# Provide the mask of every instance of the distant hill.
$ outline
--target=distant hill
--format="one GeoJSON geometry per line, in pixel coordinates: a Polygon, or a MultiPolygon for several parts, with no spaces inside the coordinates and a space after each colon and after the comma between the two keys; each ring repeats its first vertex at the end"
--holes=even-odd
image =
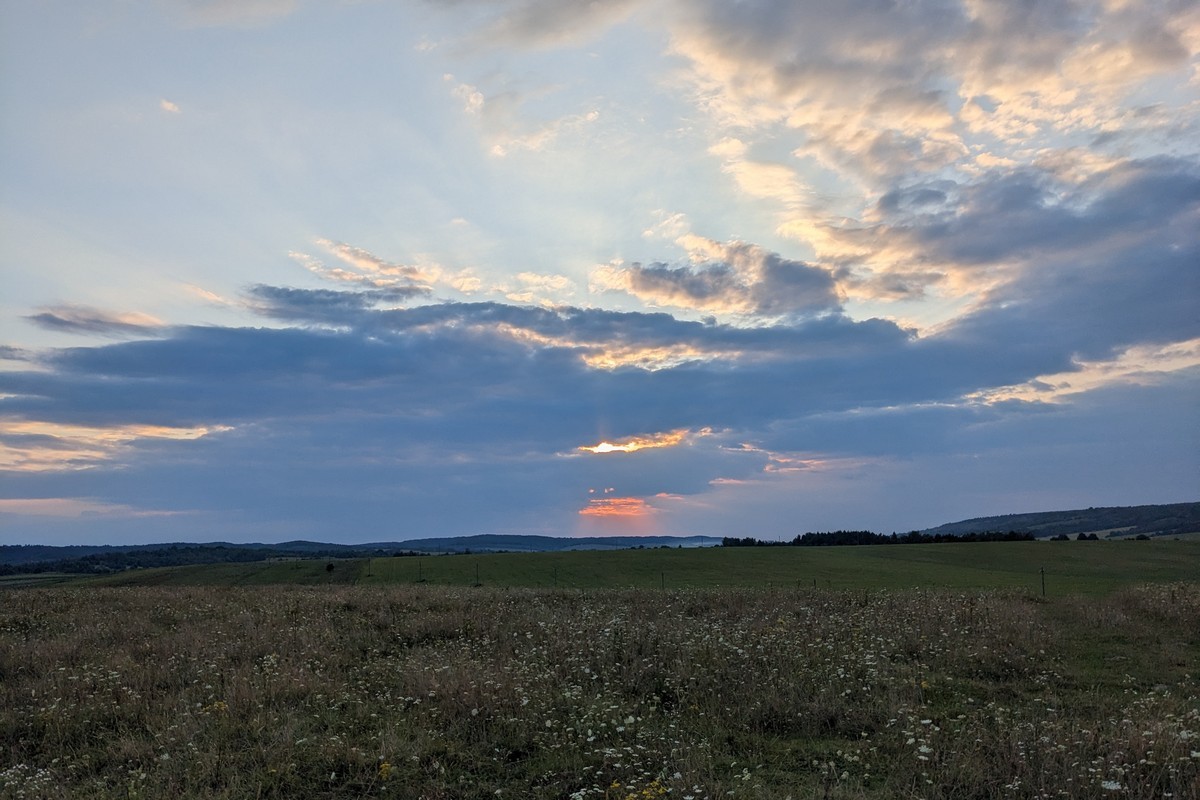
{"type": "Polygon", "coordinates": [[[1174,504],[1091,508],[1065,511],[1039,512],[975,518],[927,529],[922,533],[958,535],[988,531],[1029,531],[1039,538],[1046,538],[1058,535],[1075,535],[1096,532],[1102,539],[1106,536],[1169,536],[1200,532],[1200,502],[1174,504]]]}
{"type": "MultiPolygon", "coordinates": [[[[0,545],[0,575],[38,572],[109,573],[133,568],[261,561],[300,558],[373,558],[399,555],[507,552],[542,552],[671,547],[695,548],[721,545],[721,538],[704,536],[674,537],[670,536],[566,537],[523,535],[486,534],[473,536],[432,538],[359,544],[337,544],[297,540],[279,543],[169,543],[134,545],[82,545],[78,546],[0,545]]],[[[976,518],[930,528],[920,533],[937,536],[961,536],[994,532],[1028,532],[1041,539],[1062,535],[1098,534],[1100,538],[1115,537],[1180,535],[1200,532],[1200,502],[1178,504],[1096,508],[1065,511],[1041,512],[976,518]]]]}
{"type": "Polygon", "coordinates": [[[398,555],[479,552],[537,552],[583,550],[608,550],[641,547],[700,547],[720,545],[721,539],[703,536],[599,537],[568,538],[562,537],[489,534],[463,537],[430,538],[398,542],[384,542],[348,545],[297,540],[279,543],[168,543],[136,545],[55,546],[37,545],[0,545],[0,574],[57,571],[75,573],[104,573],[132,568],[260,561],[291,558],[369,558],[398,555]]]}

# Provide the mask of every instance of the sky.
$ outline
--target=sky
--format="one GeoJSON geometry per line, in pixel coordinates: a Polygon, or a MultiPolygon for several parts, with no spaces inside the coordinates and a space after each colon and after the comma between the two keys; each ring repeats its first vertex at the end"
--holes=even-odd
{"type": "Polygon", "coordinates": [[[792,536],[822,529],[909,530],[982,515],[1200,500],[1200,4],[1183,0],[745,0],[411,0],[40,0],[0,6],[0,543],[83,544],[307,539],[351,543],[476,534],[792,536]]]}

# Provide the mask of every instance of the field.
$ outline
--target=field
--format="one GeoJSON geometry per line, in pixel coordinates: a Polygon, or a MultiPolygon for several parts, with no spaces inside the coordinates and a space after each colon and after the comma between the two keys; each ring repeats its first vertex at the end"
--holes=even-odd
{"type": "Polygon", "coordinates": [[[0,588],[0,798],[243,798],[247,797],[548,798],[1200,798],[1200,596],[1194,546],[1184,543],[1032,544],[869,548],[670,551],[427,558],[406,559],[327,563],[293,562],[155,571],[117,576],[164,585],[0,588]],[[1045,561],[1049,589],[1043,599],[1034,565],[1045,561]],[[966,556],[972,548],[989,558],[984,570],[966,556]],[[541,587],[504,586],[522,577],[541,587]]]}
{"type": "Polygon", "coordinates": [[[1041,592],[1041,576],[1045,570],[1047,596],[1105,592],[1136,583],[1193,580],[1200,576],[1200,542],[1122,542],[1028,542],[831,547],[780,547],[628,550],[512,554],[508,553],[322,561],[310,560],[211,565],[133,571],[99,579],[102,585],[230,585],[346,583],[371,586],[406,584],[540,588],[823,588],[827,589],[998,588],[1041,592]]]}

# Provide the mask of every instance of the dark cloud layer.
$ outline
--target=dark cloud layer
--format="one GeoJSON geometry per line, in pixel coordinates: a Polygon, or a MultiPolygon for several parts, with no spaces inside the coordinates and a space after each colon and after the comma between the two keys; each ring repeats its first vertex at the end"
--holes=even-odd
{"type": "MultiPolygon", "coordinates": [[[[0,372],[0,415],[27,426],[6,435],[0,445],[18,451],[36,450],[89,470],[7,471],[8,497],[102,497],[122,506],[190,511],[181,525],[198,525],[215,514],[225,529],[330,536],[330,525],[354,525],[358,539],[507,529],[570,533],[594,488],[616,486],[622,494],[685,509],[655,518],[687,520],[688,498],[704,498],[713,486],[812,474],[796,487],[822,484],[823,459],[848,464],[922,462],[935,474],[954,458],[1011,459],[1029,447],[1061,466],[1090,451],[1106,425],[1126,425],[1112,446],[1140,465],[1148,463],[1147,448],[1159,447],[1176,473],[1184,457],[1164,430],[1184,423],[1198,377],[1186,370],[1135,389],[1090,391],[1063,401],[981,399],[1005,387],[1036,386],[1039,376],[1076,373],[1080,358],[1110,359],[1133,347],[1168,345],[1200,337],[1194,306],[1200,260],[1200,170],[1186,161],[1127,161],[1067,193],[1050,174],[1026,171],[984,176],[974,184],[915,186],[880,201],[905,217],[885,230],[935,256],[1003,276],[973,309],[933,335],[919,336],[886,319],[853,320],[837,310],[831,273],[745,244],[726,245],[729,261],[695,268],[648,267],[630,274],[697,302],[740,297],[762,321],[754,326],[681,319],[671,314],[453,301],[405,307],[412,291],[370,288],[336,291],[255,285],[247,293],[269,327],[156,327],[155,337],[8,355],[14,368],[0,372]],[[106,453],[72,460],[73,434],[54,433],[54,424],[135,431],[106,453]],[[687,430],[678,446],[607,456],[584,454],[581,445],[687,430]],[[1162,424],[1130,427],[1142,407],[1158,407],[1162,424]],[[139,426],[210,432],[179,441],[139,426]]],[[[884,236],[882,226],[860,234],[867,241],[884,236]]],[[[97,312],[96,324],[119,317],[97,312]]]]}
{"type": "Polygon", "coordinates": [[[30,122],[11,147],[30,228],[7,251],[17,268],[69,258],[69,267],[19,283],[41,342],[76,344],[37,350],[0,344],[0,516],[27,539],[86,527],[101,539],[246,538],[378,539],[497,530],[571,534],[594,498],[627,499],[666,531],[793,536],[796,527],[908,524],[1041,507],[1193,499],[1200,441],[1200,164],[1195,153],[1194,4],[1045,0],[848,0],[835,4],[710,0],[457,0],[420,6],[368,4],[343,12],[269,4],[208,3],[192,22],[268,27],[207,34],[241,54],[188,98],[140,100],[103,94],[120,70],[173,74],[150,50],[130,61],[94,57],[163,28],[93,32],[32,13],[44,45],[109,68],[81,82],[36,72],[19,99],[30,122]],[[211,279],[208,312],[238,324],[184,325],[42,298],[62,286],[174,308],[179,280],[211,279]],[[334,42],[263,55],[261,45],[285,32],[299,42],[332,19],[347,30],[404,30],[369,71],[334,42]],[[322,255],[290,251],[308,283],[293,287],[259,259],[300,246],[297,231],[320,230],[391,252],[387,258],[338,238],[312,240],[322,255]],[[31,498],[62,507],[44,520],[10,511],[31,498]],[[243,56],[263,80],[237,84],[243,56]],[[380,74],[405,102],[381,102],[380,74]],[[242,274],[277,276],[231,289],[242,274]]]}
{"type": "Polygon", "coordinates": [[[705,241],[704,262],[694,266],[673,266],[662,263],[644,265],[636,263],[624,268],[608,270],[607,282],[655,305],[771,317],[790,316],[799,317],[840,311],[840,301],[834,276],[826,269],[799,261],[788,259],[750,243],[734,242],[722,245],[705,241]]]}

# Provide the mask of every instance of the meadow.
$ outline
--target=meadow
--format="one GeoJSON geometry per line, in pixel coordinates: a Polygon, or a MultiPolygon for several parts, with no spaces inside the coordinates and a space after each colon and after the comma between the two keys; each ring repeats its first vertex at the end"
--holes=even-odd
{"type": "Polygon", "coordinates": [[[1043,541],[846,547],[771,547],[578,551],[535,553],[495,553],[325,561],[309,560],[204,565],[130,571],[89,581],[98,586],[168,585],[355,584],[369,586],[412,584],[522,588],[628,589],[743,588],[905,589],[914,588],[1013,589],[1040,592],[1044,573],[1047,596],[1081,593],[1106,593],[1130,584],[1195,580],[1200,574],[1200,541],[1047,542],[1043,541]]]}
{"type": "MultiPolygon", "coordinates": [[[[422,559],[421,584],[409,581],[410,558],[337,563],[281,562],[260,567],[294,573],[295,584],[219,586],[215,572],[146,572],[164,585],[106,586],[82,584],[0,590],[0,798],[243,798],[247,797],[548,798],[1200,798],[1200,583],[1173,579],[1196,551],[1163,542],[1164,563],[1140,544],[1110,543],[1078,553],[1079,565],[1053,564],[1061,587],[1042,598],[1026,556],[991,553],[998,574],[956,563],[954,548],[887,555],[846,552],[825,555],[828,580],[756,575],[754,586],[663,587],[668,561],[635,577],[641,588],[487,585],[485,568],[503,556],[479,556],[479,587],[471,556],[422,559]],[[887,558],[905,558],[942,579],[916,588],[902,575],[865,587],[832,569],[843,559],[858,560],[860,584],[887,558]],[[1006,571],[1020,567],[1021,588],[1006,587],[1006,571]],[[1150,562],[1144,582],[1135,573],[1138,554],[1150,562]],[[445,562],[459,573],[426,572],[445,562]],[[1087,591],[1066,591],[1068,575],[1087,591]],[[928,559],[951,560],[934,570],[928,559]]],[[[675,557],[688,551],[561,554],[556,578],[563,583],[590,558],[675,557]]],[[[728,583],[781,550],[708,552],[696,562],[724,555],[728,583]]],[[[224,573],[227,584],[255,575],[224,573]]]]}

